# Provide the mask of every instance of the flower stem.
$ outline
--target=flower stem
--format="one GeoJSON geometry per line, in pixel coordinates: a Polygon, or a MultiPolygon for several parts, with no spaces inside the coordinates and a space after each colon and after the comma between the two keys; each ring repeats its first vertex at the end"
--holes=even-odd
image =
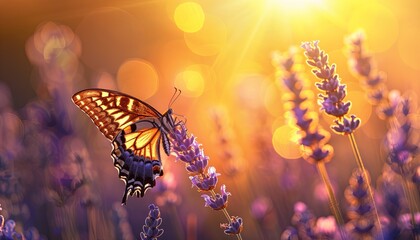
{"type": "Polygon", "coordinates": [[[401,177],[403,178],[403,188],[404,194],[407,200],[409,205],[410,215],[410,221],[413,229],[413,233],[414,237],[416,240],[420,240],[420,235],[416,234],[416,230],[415,232],[416,227],[416,223],[415,216],[414,212],[418,210],[417,209],[416,204],[414,196],[410,190],[410,186],[408,181],[406,177],[405,178],[404,170],[401,166],[400,168],[402,175],[401,173],[401,177]]]}
{"type": "MultiPolygon", "coordinates": [[[[222,211],[227,219],[230,225],[232,222],[231,218],[226,208],[223,208],[222,211]]],[[[213,197],[216,197],[216,192],[215,194],[214,190],[210,190],[210,194],[211,193],[213,197]]],[[[238,240],[242,240],[241,234],[239,233],[240,234],[236,234],[236,236],[238,240]]]]}
{"type": "Polygon", "coordinates": [[[325,167],[325,163],[321,161],[316,164],[319,174],[321,177],[323,181],[328,193],[330,205],[331,210],[338,224],[339,229],[341,238],[343,240],[347,239],[346,233],[345,232],[342,227],[344,226],[344,221],[341,212],[339,208],[339,204],[335,196],[327,171],[325,167]]]}
{"type": "Polygon", "coordinates": [[[349,133],[351,134],[348,134],[351,145],[358,167],[362,172],[365,179],[367,183],[368,191],[371,202],[372,202],[374,214],[377,222],[378,230],[380,238],[380,239],[384,239],[383,234],[382,228],[379,216],[374,198],[373,193],[370,182],[370,179],[366,170],[363,163],[355,138],[353,133],[349,133]]]}

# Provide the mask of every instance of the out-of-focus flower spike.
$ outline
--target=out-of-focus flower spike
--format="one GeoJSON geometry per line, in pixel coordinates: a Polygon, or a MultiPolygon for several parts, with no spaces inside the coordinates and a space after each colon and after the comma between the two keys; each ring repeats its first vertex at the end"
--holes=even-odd
{"type": "Polygon", "coordinates": [[[149,212],[148,216],[145,220],[145,225],[144,225],[142,230],[143,230],[140,234],[141,240],[157,240],[163,234],[164,230],[159,228],[162,222],[162,218],[160,216],[160,211],[158,207],[153,204],[149,204],[149,212]]]}

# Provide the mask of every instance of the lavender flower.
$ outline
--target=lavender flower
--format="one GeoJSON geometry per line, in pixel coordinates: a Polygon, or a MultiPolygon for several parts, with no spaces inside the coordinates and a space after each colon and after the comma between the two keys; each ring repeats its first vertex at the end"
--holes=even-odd
{"type": "Polygon", "coordinates": [[[210,207],[215,210],[219,210],[223,209],[227,207],[228,200],[228,196],[231,195],[229,192],[226,192],[226,186],[224,185],[222,185],[220,191],[221,189],[221,194],[218,194],[218,193],[213,196],[210,196],[206,194],[200,195],[204,198],[206,207],[210,207]]]}
{"type": "Polygon", "coordinates": [[[341,84],[339,77],[335,72],[336,64],[328,65],[328,55],[317,46],[320,41],[306,42],[301,45],[305,52],[305,54],[308,59],[307,64],[313,67],[312,73],[321,81],[316,83],[316,87],[324,93],[319,94],[319,103],[322,109],[328,114],[334,116],[338,119],[335,126],[332,126],[333,130],[342,134],[349,134],[355,131],[360,124],[360,120],[353,116],[351,121],[343,117],[349,112],[351,105],[351,101],[343,101],[347,93],[345,84],[341,84]]]}
{"type": "Polygon", "coordinates": [[[348,117],[343,117],[343,121],[341,122],[337,120],[335,120],[336,125],[331,127],[333,128],[332,129],[338,133],[343,133],[341,134],[347,135],[353,132],[359,127],[360,123],[360,119],[355,116],[356,115],[351,115],[351,119],[346,118],[348,117]]]}
{"type": "Polygon", "coordinates": [[[208,170],[208,174],[204,175],[199,175],[191,176],[190,179],[193,185],[194,186],[198,188],[199,190],[204,191],[208,191],[214,189],[217,183],[217,178],[220,174],[215,171],[217,170],[213,167],[209,167],[208,170]]]}
{"type": "Polygon", "coordinates": [[[164,230],[159,228],[162,222],[162,218],[160,216],[160,212],[158,207],[153,204],[149,204],[149,212],[148,216],[145,220],[145,224],[143,227],[143,231],[140,235],[141,239],[144,240],[156,240],[163,234],[164,230]]]}
{"type": "Polygon", "coordinates": [[[226,229],[224,231],[225,234],[230,235],[235,235],[240,234],[243,228],[243,222],[242,218],[236,216],[232,216],[229,225],[228,223],[220,224],[220,226],[222,229],[226,229]]]}

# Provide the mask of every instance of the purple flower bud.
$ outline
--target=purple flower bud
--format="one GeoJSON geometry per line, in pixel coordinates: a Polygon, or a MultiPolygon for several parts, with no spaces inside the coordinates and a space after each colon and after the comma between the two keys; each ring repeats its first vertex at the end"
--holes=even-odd
{"type": "Polygon", "coordinates": [[[209,169],[208,167],[208,174],[204,175],[206,176],[198,175],[190,177],[190,179],[192,182],[193,186],[197,187],[199,190],[204,191],[208,191],[214,189],[215,185],[216,186],[218,178],[216,177],[220,175],[219,173],[216,173],[216,169],[214,167],[210,167],[209,169]]]}
{"type": "Polygon", "coordinates": [[[353,133],[358,127],[359,127],[361,120],[354,115],[351,115],[351,119],[346,118],[348,117],[343,117],[343,121],[341,123],[339,120],[335,120],[336,125],[335,125],[331,127],[335,132],[345,135],[353,133]]]}
{"type": "Polygon", "coordinates": [[[228,201],[228,196],[232,194],[228,193],[230,192],[226,192],[226,187],[227,186],[223,185],[221,187],[221,194],[218,193],[214,196],[210,196],[206,194],[200,195],[204,198],[206,207],[210,207],[215,210],[220,210],[226,208],[228,201]]]}
{"type": "Polygon", "coordinates": [[[231,217],[231,221],[228,225],[228,223],[220,224],[221,229],[225,229],[224,232],[225,234],[230,235],[234,235],[238,234],[242,231],[243,227],[243,222],[242,218],[233,216],[231,217]]]}

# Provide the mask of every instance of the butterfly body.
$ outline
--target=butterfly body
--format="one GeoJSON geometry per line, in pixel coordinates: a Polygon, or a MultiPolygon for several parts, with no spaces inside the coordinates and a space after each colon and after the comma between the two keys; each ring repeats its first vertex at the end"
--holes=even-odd
{"type": "Polygon", "coordinates": [[[155,179],[163,174],[160,150],[162,145],[165,153],[169,156],[170,150],[170,144],[168,135],[175,125],[171,109],[162,114],[148,104],[140,100],[125,94],[115,91],[100,89],[86,89],[75,94],[72,99],[77,106],[88,115],[101,132],[111,141],[113,149],[111,155],[120,178],[125,182],[126,186],[125,192],[121,203],[125,204],[128,196],[139,196],[143,197],[146,190],[155,186],[155,179]]]}

